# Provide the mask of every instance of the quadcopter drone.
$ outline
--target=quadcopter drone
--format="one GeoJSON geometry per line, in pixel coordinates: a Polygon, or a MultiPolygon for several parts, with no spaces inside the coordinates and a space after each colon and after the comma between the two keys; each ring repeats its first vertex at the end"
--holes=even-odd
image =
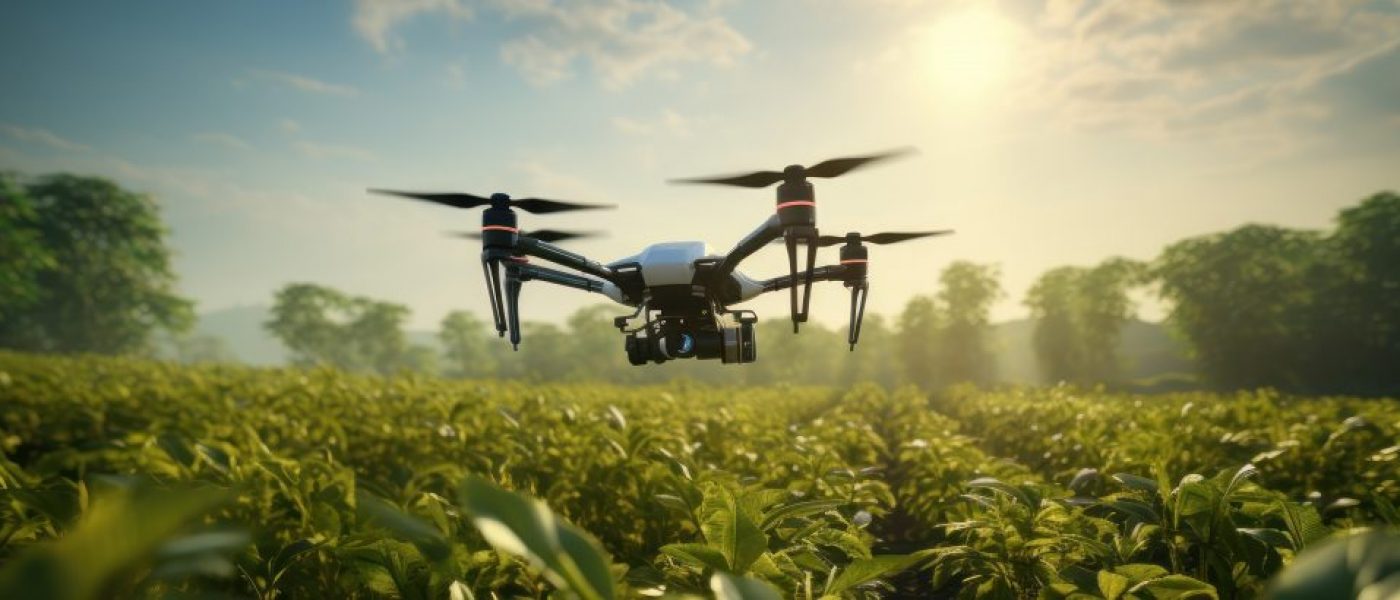
{"type": "Polygon", "coordinates": [[[791,165],[782,170],[672,181],[763,188],[778,182],[776,212],[726,254],[716,255],[700,241],[663,242],[648,246],[638,254],[603,264],[553,245],[590,234],[551,230],[521,231],[515,210],[538,214],[610,208],[614,206],[531,198],[514,199],[501,192],[485,197],[462,193],[423,193],[386,190],[369,190],[464,209],[484,207],[480,232],[457,234],[482,241],[481,259],[496,332],[518,349],[521,339],[519,300],[524,282],[540,281],[603,295],[636,311],[613,322],[625,337],[625,348],[630,364],[661,363],[678,358],[719,359],[724,363],[749,363],[757,359],[754,311],[730,308],[764,293],[789,290],[791,317],[795,334],[800,323],[807,321],[813,282],[840,281],[851,291],[848,342],[852,352],[859,338],[868,292],[868,243],[880,245],[951,233],[951,230],[863,235],[854,231],[843,236],[818,235],[814,188],[807,178],[830,178],[903,154],[904,150],[864,156],[830,159],[809,167],[791,165]],[[785,245],[790,273],[767,280],[755,280],[736,270],[741,262],[769,244],[785,245]],[[839,264],[816,266],[817,247],[841,246],[839,264]],[[577,273],[531,264],[530,257],[554,263],[577,273]],[[799,253],[805,246],[805,268],[799,269],[799,253]]]}

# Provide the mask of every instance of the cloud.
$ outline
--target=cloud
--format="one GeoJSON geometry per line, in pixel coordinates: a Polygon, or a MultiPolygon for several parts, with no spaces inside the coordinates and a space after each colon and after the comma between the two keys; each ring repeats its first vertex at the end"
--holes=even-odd
{"type": "Polygon", "coordinates": [[[473,17],[474,11],[459,0],[357,0],[352,20],[355,30],[380,53],[385,53],[403,48],[403,41],[392,36],[392,30],[397,26],[419,15],[431,13],[440,13],[452,19],[469,20],[473,17]]]}
{"type": "Polygon", "coordinates": [[[1040,50],[1018,93],[1018,102],[1029,110],[1049,112],[1052,120],[1092,130],[1114,129],[1152,137],[1233,140],[1291,140],[1288,147],[1302,147],[1296,140],[1310,126],[1326,120],[1364,120],[1395,104],[1384,81],[1400,81],[1400,71],[1373,64],[1367,77],[1350,79],[1357,94],[1349,104],[1326,90],[1341,86],[1345,79],[1333,74],[1360,68],[1360,61],[1374,56],[1400,36],[1400,13],[1348,0],[1320,0],[1299,3],[1288,0],[1099,2],[1048,0],[1037,21],[1028,24],[1040,50]]]}
{"type": "Polygon", "coordinates": [[[252,146],[245,141],[231,134],[220,132],[204,132],[192,136],[192,139],[197,142],[237,150],[250,150],[252,146]]]}
{"type": "Polygon", "coordinates": [[[561,3],[544,0],[480,0],[472,6],[453,0],[358,1],[353,21],[357,32],[382,53],[403,44],[391,36],[393,29],[414,17],[435,14],[455,20],[470,20],[478,8],[524,32],[507,40],[500,47],[500,60],[517,69],[531,84],[546,86],[574,77],[577,65],[584,64],[605,87],[618,90],[652,73],[670,77],[676,64],[697,63],[726,66],[751,49],[751,43],[715,12],[723,3],[701,6],[689,12],[662,0],[577,0],[561,3]]]}
{"type": "Polygon", "coordinates": [[[359,90],[351,86],[330,83],[304,76],[280,71],[262,70],[255,69],[250,71],[252,75],[267,80],[301,91],[305,92],[346,97],[353,97],[359,95],[359,90]]]}
{"type": "Polygon", "coordinates": [[[278,127],[285,133],[296,133],[301,130],[301,126],[299,122],[289,118],[285,118],[278,122],[278,127]]]}
{"type": "Polygon", "coordinates": [[[11,138],[26,142],[42,145],[55,149],[73,152],[81,152],[90,150],[90,147],[61,137],[45,129],[27,127],[5,123],[0,123],[0,132],[11,138]]]}
{"type": "Polygon", "coordinates": [[[295,144],[296,149],[304,155],[310,158],[320,160],[336,160],[345,159],[359,161],[370,161],[376,158],[374,154],[368,150],[355,146],[324,143],[309,141],[300,141],[295,144]]]}
{"type": "Polygon", "coordinates": [[[662,71],[676,64],[697,62],[726,66],[752,48],[747,39],[718,16],[689,14],[666,3],[635,0],[594,0],[572,4],[566,9],[554,4],[541,2],[514,4],[506,12],[507,19],[527,23],[534,31],[525,37],[507,42],[500,53],[505,62],[520,69],[527,79],[538,84],[552,83],[570,74],[574,62],[586,62],[605,87],[614,89],[626,86],[649,72],[662,71]]]}

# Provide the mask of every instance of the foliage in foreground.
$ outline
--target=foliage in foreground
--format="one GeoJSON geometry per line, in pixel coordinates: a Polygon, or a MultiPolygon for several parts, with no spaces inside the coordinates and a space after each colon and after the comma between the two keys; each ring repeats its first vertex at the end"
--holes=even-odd
{"type": "MultiPolygon", "coordinates": [[[[1276,578],[1281,589],[1306,590],[1311,580],[1287,566],[1300,551],[1357,528],[1400,523],[1395,510],[1397,418],[1382,403],[1343,399],[1299,400],[1268,395],[1125,397],[1079,395],[1067,390],[1015,393],[958,392],[933,402],[913,390],[752,388],[743,395],[697,387],[522,386],[506,382],[359,378],[329,371],[191,368],[113,359],[55,359],[0,353],[0,597],[21,588],[63,598],[135,597],[206,593],[263,598],[324,596],[423,598],[694,595],[796,597],[1254,597],[1276,578]]],[[[1356,589],[1392,584],[1375,565],[1357,564],[1356,589]]]]}

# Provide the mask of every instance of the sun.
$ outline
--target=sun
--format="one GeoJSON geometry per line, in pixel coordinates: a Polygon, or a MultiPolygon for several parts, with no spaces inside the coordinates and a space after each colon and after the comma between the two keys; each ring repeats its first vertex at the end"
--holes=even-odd
{"type": "Polygon", "coordinates": [[[975,6],[944,15],[920,33],[919,47],[921,60],[928,73],[930,83],[939,96],[948,100],[966,102],[982,99],[1006,82],[1013,67],[1017,34],[1016,26],[988,6],[975,6]]]}

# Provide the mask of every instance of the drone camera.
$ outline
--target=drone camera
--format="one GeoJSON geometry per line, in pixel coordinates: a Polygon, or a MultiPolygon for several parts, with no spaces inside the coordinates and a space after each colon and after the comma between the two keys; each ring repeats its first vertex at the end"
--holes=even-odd
{"type": "Polygon", "coordinates": [[[711,321],[678,318],[664,319],[649,324],[645,329],[627,334],[625,341],[625,348],[630,364],[641,365],[650,362],[659,364],[670,360],[688,358],[703,359],[718,359],[724,364],[753,362],[756,358],[756,340],[754,332],[755,314],[746,311],[745,315],[733,321],[722,319],[718,327],[711,321]]]}

